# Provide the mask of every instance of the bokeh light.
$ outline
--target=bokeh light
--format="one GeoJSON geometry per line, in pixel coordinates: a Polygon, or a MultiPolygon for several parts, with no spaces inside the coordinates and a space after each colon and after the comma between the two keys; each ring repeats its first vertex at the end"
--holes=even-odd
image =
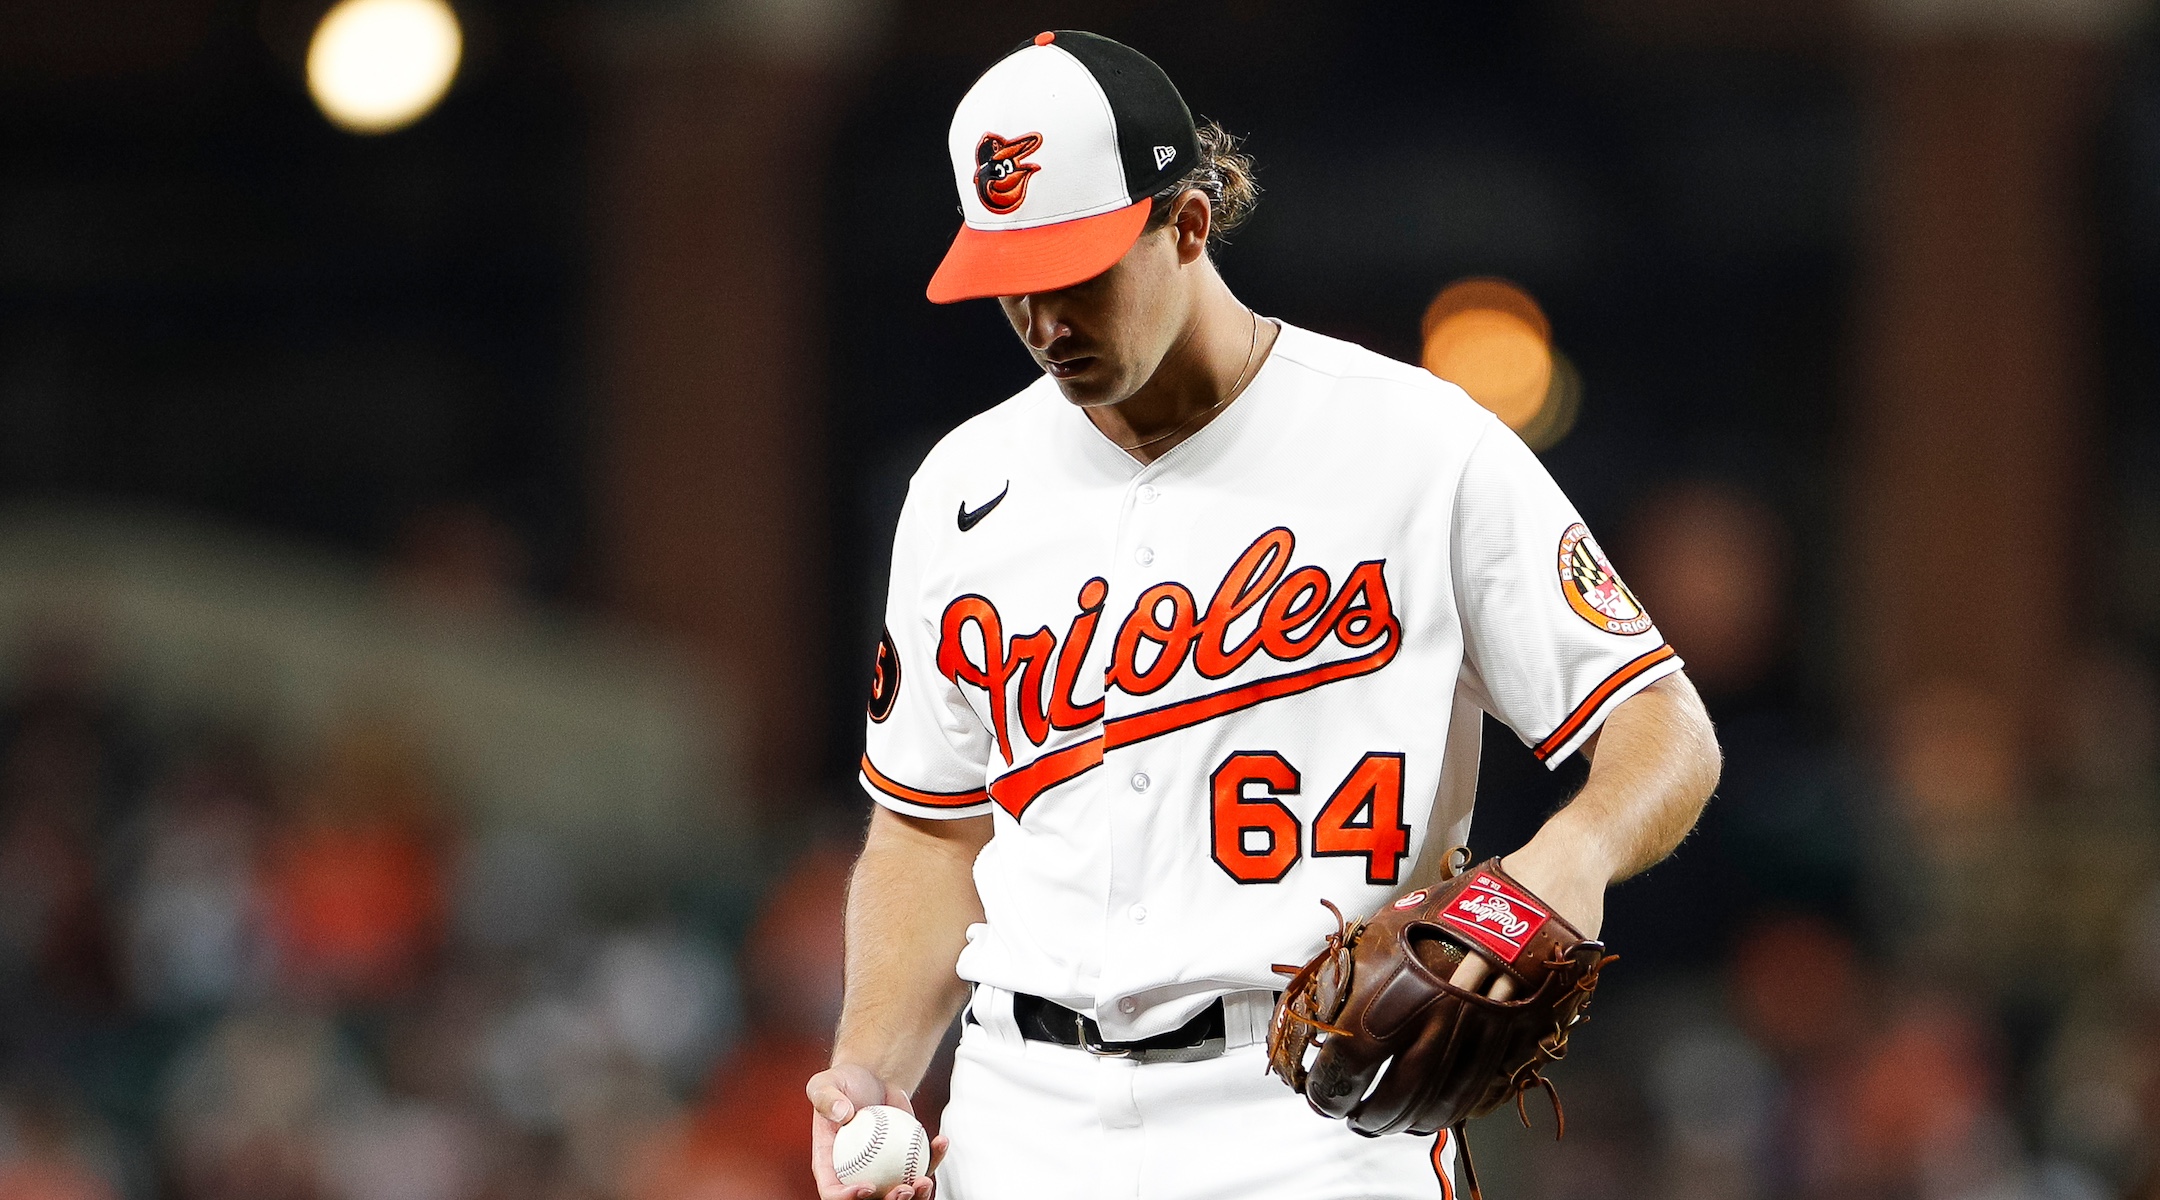
{"type": "Polygon", "coordinates": [[[1636,505],[1626,546],[1627,578],[1668,639],[1686,649],[1688,677],[1708,696],[1736,696],[1761,683],[1776,663],[1785,636],[1791,589],[1791,541],[1785,527],[1770,507],[1750,491],[1721,481],[1700,480],[1659,488],[1636,505]]]}
{"type": "Polygon", "coordinates": [[[326,13],[311,39],[307,60],[308,88],[321,110],[335,123],[351,132],[377,134],[403,128],[426,114],[440,101],[456,74],[462,54],[463,34],[455,14],[444,0],[342,0],[326,13]]]}
{"type": "Polygon", "coordinates": [[[1532,416],[1517,431],[1526,443],[1536,450],[1543,450],[1559,442],[1572,430],[1579,414],[1583,389],[1581,377],[1570,358],[1556,347],[1551,347],[1552,375],[1543,401],[1532,416]]]}
{"type": "Polygon", "coordinates": [[[1581,382],[1571,363],[1552,346],[1550,324],[1537,302],[1518,286],[1499,278],[1473,278],[1458,281],[1443,289],[1428,308],[1422,324],[1423,365],[1435,375],[1457,384],[1538,450],[1556,443],[1572,428],[1580,404],[1581,382]]]}

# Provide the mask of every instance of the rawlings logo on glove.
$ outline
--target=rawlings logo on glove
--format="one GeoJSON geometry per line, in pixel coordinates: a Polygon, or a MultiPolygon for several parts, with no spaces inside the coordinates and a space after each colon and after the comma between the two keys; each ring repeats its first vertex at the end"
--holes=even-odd
{"type": "Polygon", "coordinates": [[[1472,880],[1468,889],[1449,911],[1439,914],[1439,918],[1450,927],[1472,938],[1512,963],[1520,955],[1528,940],[1550,915],[1530,903],[1527,894],[1480,871],[1472,880]]]}

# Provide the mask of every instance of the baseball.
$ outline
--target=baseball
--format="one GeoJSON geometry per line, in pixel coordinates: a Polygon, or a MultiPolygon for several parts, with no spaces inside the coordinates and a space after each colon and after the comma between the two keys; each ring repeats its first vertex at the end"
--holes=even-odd
{"type": "Polygon", "coordinates": [[[845,1125],[838,1129],[833,1146],[834,1166],[839,1179],[846,1183],[871,1185],[879,1198],[896,1186],[926,1174],[930,1152],[928,1135],[922,1125],[906,1110],[890,1105],[865,1106],[845,1125]]]}

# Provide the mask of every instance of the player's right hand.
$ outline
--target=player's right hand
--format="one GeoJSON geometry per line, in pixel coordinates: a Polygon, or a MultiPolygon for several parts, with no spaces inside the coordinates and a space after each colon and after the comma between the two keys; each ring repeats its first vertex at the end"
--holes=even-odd
{"type": "MultiPolygon", "coordinates": [[[[822,1200],[867,1200],[875,1191],[867,1185],[845,1183],[838,1178],[833,1161],[833,1143],[837,1131],[865,1106],[880,1104],[891,1105],[913,1113],[909,1093],[882,1081],[865,1066],[842,1063],[811,1077],[805,1089],[813,1108],[812,1169],[822,1200]]],[[[935,1187],[933,1176],[950,1142],[940,1135],[932,1140],[930,1164],[926,1175],[892,1189],[885,1200],[933,1200],[935,1187]]]]}

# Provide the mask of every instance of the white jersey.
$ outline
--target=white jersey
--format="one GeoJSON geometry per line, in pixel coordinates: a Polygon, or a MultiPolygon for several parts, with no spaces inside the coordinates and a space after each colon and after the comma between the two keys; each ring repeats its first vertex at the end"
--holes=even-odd
{"type": "Polygon", "coordinates": [[[1142,1039],[1178,1027],[1223,993],[1280,986],[1271,964],[1305,962],[1335,925],[1321,898],[1357,917],[1398,895],[1421,861],[1467,839],[1484,712],[1502,721],[1551,766],[1572,754],[1620,702],[1681,666],[1545,470],[1513,433],[1448,382],[1349,344],[1286,325],[1246,392],[1191,438],[1144,466],[1107,439],[1045,378],[946,436],[914,476],[898,529],[861,780],[876,801],[910,817],[993,817],[996,830],[973,870],[987,920],[971,928],[957,970],[965,980],[1044,997],[1095,1017],[1107,1040],[1142,1039]]]}

